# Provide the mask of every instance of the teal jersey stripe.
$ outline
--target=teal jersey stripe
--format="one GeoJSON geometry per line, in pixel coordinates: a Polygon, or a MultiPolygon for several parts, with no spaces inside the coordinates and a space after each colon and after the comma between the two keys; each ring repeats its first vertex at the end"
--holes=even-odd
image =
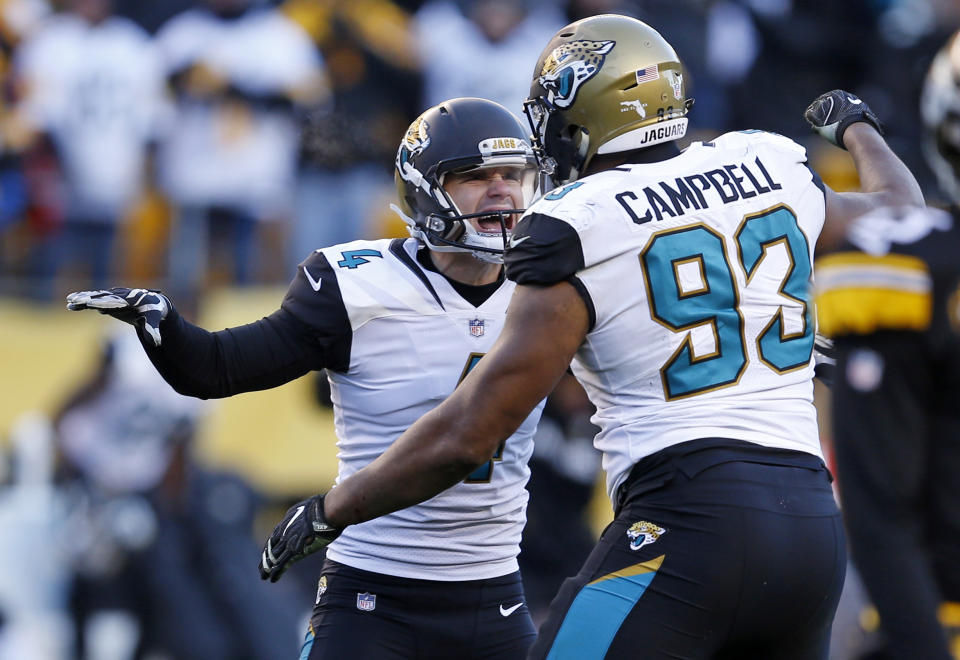
{"type": "Polygon", "coordinates": [[[621,625],[654,578],[664,559],[662,555],[655,559],[628,567],[602,577],[584,586],[577,595],[569,608],[546,660],[599,660],[604,657],[621,625]]]}
{"type": "Polygon", "coordinates": [[[310,654],[315,638],[312,626],[306,634],[299,658],[299,660],[307,660],[310,654]]]}

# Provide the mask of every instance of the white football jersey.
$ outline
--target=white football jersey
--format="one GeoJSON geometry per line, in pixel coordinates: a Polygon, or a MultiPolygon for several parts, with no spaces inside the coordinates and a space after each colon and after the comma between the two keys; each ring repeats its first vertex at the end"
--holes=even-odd
{"type": "Polygon", "coordinates": [[[807,166],[804,148],[776,134],[750,131],[725,134],[710,142],[697,142],[667,161],[619,166],[554,190],[529,209],[516,230],[507,259],[508,276],[520,283],[543,283],[567,279],[577,287],[590,309],[592,326],[571,367],[598,409],[594,421],[601,429],[594,443],[604,454],[608,493],[612,498],[634,464],[646,456],[678,443],[701,438],[730,438],[821,455],[812,386],[815,321],[809,294],[814,246],[824,222],[825,199],[821,181],[807,166]]]}
{"type": "MultiPolygon", "coordinates": [[[[406,429],[450,395],[472,367],[489,350],[502,329],[507,307],[515,285],[507,280],[477,308],[460,296],[443,276],[422,268],[416,259],[417,240],[387,240],[357,241],[319,250],[302,264],[298,277],[307,278],[306,296],[324,298],[326,306],[343,305],[351,333],[348,358],[341,358],[339,370],[328,369],[334,407],[339,461],[338,483],[382,454],[406,429]]],[[[456,581],[496,577],[516,571],[521,531],[524,526],[532,439],[542,408],[542,402],[491,460],[462,483],[421,504],[348,528],[328,549],[328,557],[354,568],[409,578],[456,581]]]]}

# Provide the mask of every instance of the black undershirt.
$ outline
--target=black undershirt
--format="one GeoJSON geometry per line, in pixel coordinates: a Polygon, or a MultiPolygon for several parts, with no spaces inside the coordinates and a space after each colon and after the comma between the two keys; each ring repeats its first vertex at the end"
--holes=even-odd
{"type": "Polygon", "coordinates": [[[459,295],[475,307],[482,305],[502,284],[505,278],[504,269],[501,267],[496,281],[483,285],[472,285],[460,282],[449,277],[439,270],[433,261],[429,249],[422,248],[417,251],[416,257],[419,264],[426,269],[439,274],[445,278],[459,295]]]}

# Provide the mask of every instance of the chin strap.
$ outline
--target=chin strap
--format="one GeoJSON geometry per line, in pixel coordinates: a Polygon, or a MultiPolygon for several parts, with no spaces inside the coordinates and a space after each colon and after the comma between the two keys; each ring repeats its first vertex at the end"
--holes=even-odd
{"type": "Polygon", "coordinates": [[[416,226],[415,220],[406,214],[405,214],[403,210],[395,204],[391,203],[389,207],[393,212],[403,220],[411,237],[416,238],[422,242],[426,242],[424,233],[416,226]]]}

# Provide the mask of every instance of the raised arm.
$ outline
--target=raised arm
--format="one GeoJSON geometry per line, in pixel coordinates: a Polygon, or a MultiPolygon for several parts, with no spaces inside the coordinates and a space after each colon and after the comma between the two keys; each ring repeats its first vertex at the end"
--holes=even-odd
{"type": "Polygon", "coordinates": [[[833,144],[845,149],[851,154],[860,182],[860,191],[838,193],[826,186],[826,221],[818,242],[818,249],[830,249],[840,243],[850,220],[876,208],[888,206],[924,206],[924,199],[919,185],[914,176],[883,139],[879,120],[864,101],[849,93],[839,89],[820,95],[805,111],[804,116],[815,131],[833,144]]]}

